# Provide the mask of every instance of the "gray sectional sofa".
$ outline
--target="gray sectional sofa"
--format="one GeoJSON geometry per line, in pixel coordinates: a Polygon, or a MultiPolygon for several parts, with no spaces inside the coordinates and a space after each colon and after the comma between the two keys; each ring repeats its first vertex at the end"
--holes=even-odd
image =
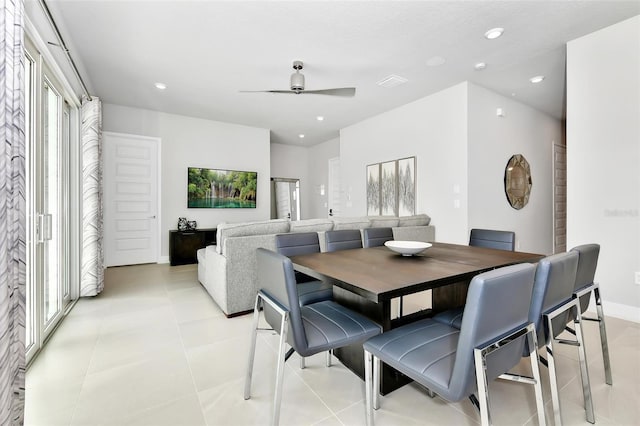
{"type": "Polygon", "coordinates": [[[372,227],[391,227],[396,240],[409,240],[430,242],[435,240],[435,228],[431,225],[429,216],[425,214],[406,217],[362,217],[319,219],[312,219],[297,221],[290,221],[285,219],[271,220],[261,222],[227,223],[219,224],[217,228],[217,245],[209,246],[198,251],[198,279],[213,299],[228,317],[252,311],[257,291],[257,280],[256,249],[261,247],[275,251],[275,235],[292,232],[318,232],[322,252],[325,248],[324,233],[329,230],[352,229],[362,229],[372,227]]]}

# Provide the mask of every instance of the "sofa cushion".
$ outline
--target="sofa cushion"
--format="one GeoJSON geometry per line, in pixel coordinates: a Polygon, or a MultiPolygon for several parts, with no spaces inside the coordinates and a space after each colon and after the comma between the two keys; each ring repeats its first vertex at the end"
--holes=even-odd
{"type": "Polygon", "coordinates": [[[294,221],[290,222],[290,232],[320,232],[325,231],[332,230],[335,224],[329,219],[307,219],[305,220],[294,221]]]}
{"type": "Polygon", "coordinates": [[[368,217],[337,217],[332,219],[334,224],[333,230],[350,230],[367,228],[371,226],[370,221],[368,217]]]}
{"type": "Polygon", "coordinates": [[[275,220],[236,223],[223,223],[218,225],[217,230],[217,241],[218,253],[223,254],[226,239],[230,237],[236,237],[262,235],[277,234],[289,232],[290,224],[287,219],[273,219],[275,220]]]}
{"type": "Polygon", "coordinates": [[[384,227],[388,227],[390,228],[399,226],[399,218],[394,216],[369,216],[370,224],[371,228],[384,227]]]}
{"type": "Polygon", "coordinates": [[[408,216],[399,218],[399,227],[408,226],[424,226],[429,225],[431,219],[428,215],[424,214],[417,214],[419,215],[408,216]]]}

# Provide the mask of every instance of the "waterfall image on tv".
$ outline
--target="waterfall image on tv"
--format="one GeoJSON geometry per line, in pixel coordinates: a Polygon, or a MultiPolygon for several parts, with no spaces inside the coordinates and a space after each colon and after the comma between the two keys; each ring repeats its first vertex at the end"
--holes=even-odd
{"type": "Polygon", "coordinates": [[[257,172],[238,171],[188,167],[188,208],[256,208],[257,172]]]}

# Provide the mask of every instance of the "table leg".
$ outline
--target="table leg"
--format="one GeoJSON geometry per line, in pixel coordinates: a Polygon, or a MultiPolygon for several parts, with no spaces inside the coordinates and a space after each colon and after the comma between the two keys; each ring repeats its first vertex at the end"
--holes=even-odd
{"type": "Polygon", "coordinates": [[[434,314],[436,314],[451,309],[464,306],[466,301],[466,297],[470,281],[465,281],[439,287],[432,289],[432,309],[434,314]]]}

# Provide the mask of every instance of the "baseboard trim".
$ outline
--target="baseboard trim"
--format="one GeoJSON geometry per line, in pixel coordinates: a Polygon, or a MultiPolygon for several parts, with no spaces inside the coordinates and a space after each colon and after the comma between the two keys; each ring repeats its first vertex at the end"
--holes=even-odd
{"type": "MultiPolygon", "coordinates": [[[[609,301],[603,300],[603,309],[605,316],[613,317],[637,323],[640,323],[640,308],[633,306],[621,304],[609,301]]],[[[592,297],[588,310],[594,313],[596,312],[595,303],[592,297]]]]}

